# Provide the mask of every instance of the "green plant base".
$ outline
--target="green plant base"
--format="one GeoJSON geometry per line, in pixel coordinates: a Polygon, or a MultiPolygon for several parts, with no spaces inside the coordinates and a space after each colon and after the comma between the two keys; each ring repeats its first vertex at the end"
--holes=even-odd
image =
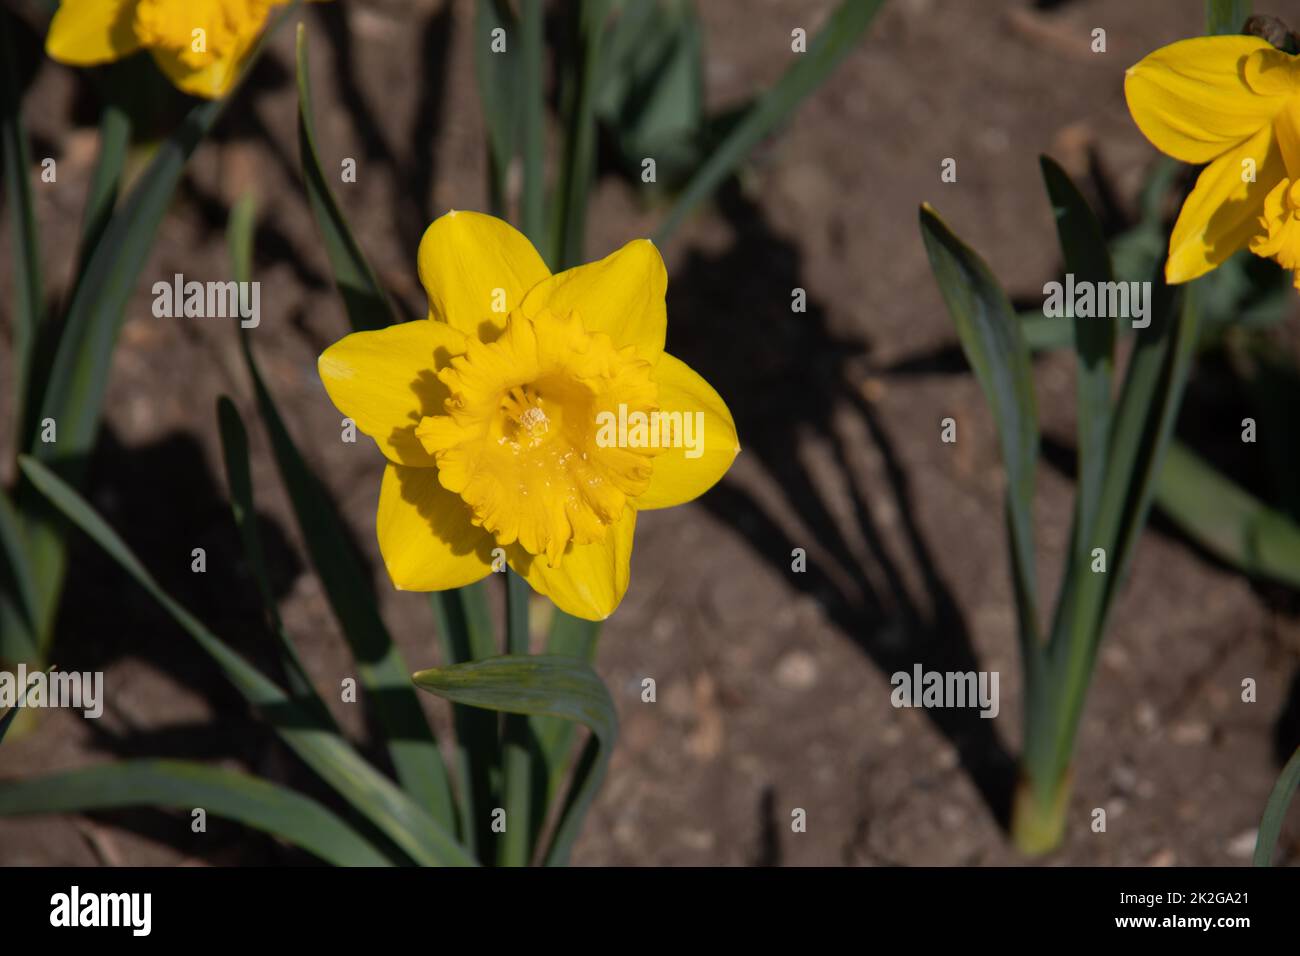
{"type": "Polygon", "coordinates": [[[1044,801],[1028,776],[1022,773],[1018,780],[1013,802],[1011,821],[1011,839],[1021,853],[1033,857],[1045,855],[1058,848],[1064,837],[1066,818],[1072,786],[1072,774],[1068,769],[1044,801]]]}
{"type": "Polygon", "coordinates": [[[39,712],[31,708],[20,708],[4,737],[5,743],[12,743],[26,736],[37,728],[39,721],[39,712]]]}

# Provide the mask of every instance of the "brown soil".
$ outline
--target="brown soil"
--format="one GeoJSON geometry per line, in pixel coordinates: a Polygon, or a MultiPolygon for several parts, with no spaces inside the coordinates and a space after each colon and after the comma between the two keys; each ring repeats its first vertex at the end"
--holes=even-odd
{"type": "MultiPolygon", "coordinates": [[[[1160,44],[1198,32],[1201,4],[1094,0],[1031,7],[1026,1],[891,0],[862,45],[725,191],[669,243],[669,349],[701,372],[730,403],[746,449],[724,483],[697,503],[642,518],[628,597],[602,634],[598,666],[617,702],[623,728],[611,772],[575,854],[577,864],[1017,864],[995,814],[1018,741],[1020,685],[1001,507],[1002,473],[990,418],[933,283],[915,224],[918,203],[931,200],[1014,293],[1033,294],[1059,267],[1050,211],[1038,181],[1037,155],[1048,151],[1079,176],[1095,171],[1126,213],[1154,153],[1132,126],[1122,96],[1123,69],[1160,44]],[[1003,709],[995,722],[892,708],[888,675],[917,661],[933,668],[999,670],[1003,709]],[[957,419],[958,444],[939,443],[939,420],[957,419]],[[807,289],[808,313],[790,313],[791,288],[807,289]],[[1090,31],[1107,29],[1108,53],[1089,53],[1090,31]],[[793,547],[808,549],[809,572],[791,573],[793,547]],[[958,182],[939,182],[943,158],[957,158],[958,182]],[[658,703],[641,703],[641,678],[657,680],[658,703]],[[807,810],[807,833],[791,833],[791,809],[807,810]]],[[[372,527],[382,458],[370,443],[340,444],[337,417],[315,375],[315,356],[347,326],[297,174],[291,39],[286,30],[213,139],[201,146],[139,282],[115,360],[90,497],[164,583],[217,630],[261,663],[269,656],[226,506],[213,403],[228,393],[251,423],[256,417],[230,322],[154,320],[148,288],[160,277],[225,278],[224,208],[248,188],[259,196],[263,320],[253,344],[297,441],[337,496],[365,553],[377,562],[372,527]],[[189,574],[190,548],[208,548],[208,575],[189,574]]],[[[1243,864],[1277,769],[1275,739],[1293,742],[1300,640],[1293,595],[1251,585],[1158,522],[1143,537],[1102,651],[1080,734],[1066,846],[1049,862],[1085,864],[1243,864]],[[1258,703],[1240,702],[1242,678],[1258,680],[1258,703]],[[1094,807],[1108,810],[1107,833],[1089,830],[1094,807]]],[[[336,190],[365,250],[410,316],[424,311],[413,259],[422,226],[447,208],[485,208],[483,128],[473,78],[469,3],[378,0],[314,9],[309,15],[319,136],[327,167],[354,156],[359,181],[336,190]]],[[[110,701],[102,721],[49,712],[33,733],[0,746],[0,778],[22,777],[128,756],[174,756],[240,766],[319,792],[192,644],[91,547],[77,550],[54,659],[68,669],[104,668],[110,701]]],[[[137,811],[0,821],[0,864],[265,863],[303,859],[261,835],[214,822],[206,836],[190,834],[187,816],[137,811]]],[[[37,156],[58,159],[59,181],[36,191],[47,272],[57,294],[67,281],[94,150],[94,128],[77,112],[78,75],[47,62],[25,100],[37,156]]],[[[828,0],[704,3],[709,102],[724,106],[773,81],[788,61],[791,28],[815,29],[834,5],[828,0]]],[[[254,431],[254,475],[286,619],[320,688],[336,687],[353,667],[301,545],[262,433],[254,431]]],[[[653,229],[658,218],[621,179],[601,179],[586,250],[592,258],[653,229]]],[[[1069,470],[1043,466],[1038,500],[1039,576],[1052,596],[1068,531],[1073,482],[1069,470]]],[[[396,593],[377,575],[385,615],[413,670],[436,662],[430,610],[421,596],[396,593]]],[[[1073,360],[1056,354],[1036,362],[1040,410],[1048,443],[1073,446],[1073,360]]],[[[341,722],[361,734],[361,710],[334,703],[341,722]]],[[[10,289],[7,230],[0,259],[10,289]]],[[[1283,856],[1300,854],[1293,831],[1283,856]]]]}

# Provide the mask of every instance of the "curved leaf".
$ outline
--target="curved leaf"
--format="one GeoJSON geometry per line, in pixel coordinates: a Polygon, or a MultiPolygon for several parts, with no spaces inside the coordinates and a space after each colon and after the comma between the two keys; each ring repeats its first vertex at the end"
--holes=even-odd
{"type": "Polygon", "coordinates": [[[1297,749],[1283,769],[1270,795],[1262,818],[1252,863],[1258,867],[1270,867],[1272,858],[1290,802],[1300,784],[1300,749],[1297,749]]]}
{"type": "Polygon", "coordinates": [[[90,767],[33,779],[0,782],[0,816],[90,811],[135,806],[164,807],[187,811],[199,808],[218,817],[233,820],[296,845],[331,864],[346,866],[388,866],[392,863],[336,815],[315,801],[288,789],[245,773],[187,762],[160,760],[136,760],[90,767]]]}
{"type": "MultiPolygon", "coordinates": [[[[455,818],[451,785],[441,753],[409,680],[409,670],[380,616],[369,572],[359,554],[327,489],[305,462],[276,407],[253,355],[249,330],[241,329],[241,346],[273,454],[311,560],[322,583],[325,595],[357,662],[361,686],[365,688],[385,737],[401,785],[445,827],[452,828],[455,818]]],[[[253,216],[252,203],[241,201],[231,218],[229,238],[235,281],[250,282],[253,216]]]]}
{"type": "Polygon", "coordinates": [[[12,377],[17,435],[25,435],[22,425],[27,413],[29,373],[44,310],[38,232],[30,180],[31,170],[29,142],[22,123],[14,30],[15,15],[6,9],[0,9],[0,115],[0,153],[3,157],[3,175],[12,228],[12,277],[14,284],[12,377]]]}
{"type": "Polygon", "coordinates": [[[38,613],[38,591],[33,577],[26,542],[18,516],[7,494],[0,488],[0,621],[6,622],[6,636],[0,643],[0,658],[16,661],[34,660],[37,654],[36,640],[38,613]]]}
{"type": "Polygon", "coordinates": [[[267,718],[279,735],[311,768],[369,819],[415,861],[432,865],[473,865],[473,858],[417,803],[365,761],[339,734],[318,726],[311,715],[165,593],[121,539],[73,489],[34,459],[23,455],[19,463],[30,481],[67,517],[134,578],[213,659],[245,698],[267,718]]]}
{"type": "MultiPolygon", "coordinates": [[[[528,718],[517,711],[510,711],[504,722],[502,742],[503,803],[508,820],[528,821],[526,825],[509,827],[498,845],[498,859],[502,866],[522,866],[527,864],[530,853],[534,814],[540,817],[542,806],[533,806],[532,779],[532,753],[536,748],[528,718]]],[[[507,651],[514,659],[526,658],[529,652],[529,585],[525,579],[513,571],[507,571],[507,651]]]]}
{"type": "Polygon", "coordinates": [[[1177,441],[1170,441],[1155,493],[1155,504],[1199,544],[1248,575],[1266,577],[1300,589],[1300,528],[1284,514],[1270,508],[1220,473],[1188,448],[1177,441]]]}
{"type": "Polygon", "coordinates": [[[655,234],[655,243],[662,245],[698,203],[709,196],[771,130],[786,119],[806,97],[818,88],[851,50],[872,22],[884,0],[842,0],[804,53],[794,55],[794,61],[775,85],[765,92],[736,124],[723,141],[691,179],[655,234]]]}
{"type": "Polygon", "coordinates": [[[328,710],[318,696],[280,615],[271,585],[261,538],[258,531],[250,468],[247,432],[237,409],[229,398],[221,396],[218,401],[218,422],[233,516],[240,535],[247,564],[262,597],[269,628],[278,645],[280,657],[291,693],[313,711],[324,726],[335,726],[328,710]]]}
{"type": "Polygon", "coordinates": [[[547,865],[564,865],[582,820],[603,779],[618,729],[616,710],[605,686],[586,661],[576,658],[551,655],[529,656],[509,655],[422,671],[412,677],[417,686],[453,702],[513,714],[554,717],[585,724],[593,733],[577,769],[545,859],[547,865]]]}
{"type": "MultiPolygon", "coordinates": [[[[30,444],[30,453],[48,464],[56,463],[65,479],[78,486],[89,460],[98,427],[112,357],[128,301],[189,156],[218,119],[233,93],[228,98],[197,104],[163,144],[129,196],[104,229],[76,285],[45,381],[29,386],[29,423],[49,418],[57,422],[58,442],[30,444]]],[[[41,583],[38,637],[42,644],[48,642],[66,563],[61,527],[20,484],[18,505],[27,520],[29,550],[35,577],[41,583]]],[[[237,83],[247,77],[268,40],[288,14],[287,10],[262,34],[237,83]]]]}
{"type": "Polygon", "coordinates": [[[1026,661],[1037,651],[1039,640],[1032,515],[1039,438],[1030,359],[1020,325],[1004,291],[985,263],[956,237],[928,203],[919,210],[922,236],[938,286],[956,326],[962,346],[991,407],[1000,438],[1003,461],[1007,476],[1007,510],[1022,647],[1028,651],[1026,661]]]}
{"type": "Polygon", "coordinates": [[[321,232],[338,287],[354,330],[377,329],[392,324],[394,314],[389,300],[354,237],[329,187],[321,166],[314,128],[305,27],[300,22],[296,36],[297,82],[299,96],[298,133],[302,172],[310,205],[321,232]]]}
{"type": "MultiPolygon", "coordinates": [[[[481,860],[494,858],[487,848],[495,844],[496,836],[491,829],[491,812],[499,803],[496,798],[496,760],[500,750],[499,720],[496,715],[476,708],[452,705],[455,743],[455,768],[462,840],[481,860]]],[[[486,580],[458,589],[430,593],[442,661],[451,664],[492,657],[498,653],[485,593],[486,580]]]]}

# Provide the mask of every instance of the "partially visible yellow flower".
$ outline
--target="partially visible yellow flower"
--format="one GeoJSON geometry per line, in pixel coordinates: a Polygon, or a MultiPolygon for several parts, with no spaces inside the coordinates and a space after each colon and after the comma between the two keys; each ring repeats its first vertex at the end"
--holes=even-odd
{"type": "Polygon", "coordinates": [[[1187,282],[1213,269],[1243,247],[1274,260],[1295,273],[1300,288],[1300,230],[1296,219],[1300,201],[1300,59],[1276,49],[1262,39],[1245,36],[1220,36],[1182,40],[1152,53],[1126,72],[1125,91],[1130,111],[1139,128],[1159,150],[1181,161],[1207,165],[1183,206],[1171,236],[1166,276],[1170,283],[1187,282]]]}
{"type": "Polygon", "coordinates": [[[73,66],[90,66],[121,59],[141,49],[148,49],[160,68],[180,90],[193,95],[213,99],[222,97],[230,89],[268,19],[271,9],[289,0],[62,0],[51,23],[45,48],[51,58],[73,66]]]}
{"type": "Polygon", "coordinates": [[[499,219],[472,212],[450,212],[429,226],[418,249],[419,273],[429,297],[429,318],[349,335],[320,355],[319,372],[333,403],[377,443],[388,459],[379,496],[376,534],[389,575],[398,589],[426,591],[460,588],[492,572],[495,554],[563,610],[591,621],[605,618],[617,607],[627,588],[637,512],[681,504],[702,494],[723,476],[740,450],[732,416],[722,399],[697,373],[665,351],[667,271],[653,243],[638,239],[602,260],[552,275],[526,237],[499,219]]]}

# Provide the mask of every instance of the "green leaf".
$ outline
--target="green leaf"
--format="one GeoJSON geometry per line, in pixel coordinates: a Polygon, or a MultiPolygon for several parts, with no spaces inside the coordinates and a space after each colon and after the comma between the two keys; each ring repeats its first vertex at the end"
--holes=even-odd
{"type": "Polygon", "coordinates": [[[1289,805],[1300,783],[1300,749],[1297,749],[1285,766],[1269,796],[1260,826],[1252,864],[1257,867],[1271,867],[1271,861],[1289,805]]]}
{"type": "Polygon", "coordinates": [[[925,204],[919,213],[922,236],[939,289],[954,320],[963,348],[990,405],[999,434],[1004,465],[1007,473],[1007,515],[1022,648],[1027,662],[1032,661],[1039,645],[1032,514],[1039,439],[1030,360],[1019,323],[1001,286],[983,261],[955,236],[932,208],[925,204]]]}
{"type": "Polygon", "coordinates": [[[1058,616],[1050,647],[1053,684],[1059,696],[1053,749],[1055,764],[1053,778],[1065,770],[1097,650],[1117,590],[1125,578],[1137,537],[1144,526],[1183,393],[1196,342],[1199,317],[1196,283],[1185,288],[1180,309],[1177,294],[1160,280],[1156,272],[1150,326],[1139,331],[1112,426],[1107,468],[1093,540],[1083,544],[1086,549],[1103,548],[1106,556],[1106,573],[1079,573],[1068,579],[1061,599],[1071,611],[1058,616]]]}
{"type": "MultiPolygon", "coordinates": [[[[58,443],[36,443],[32,453],[43,461],[85,459],[95,438],[110,361],[127,303],[188,157],[218,119],[233,93],[225,99],[203,102],[193,108],[170,138],[162,144],[125,204],[113,217],[91,257],[69,307],[67,319],[41,405],[41,417],[53,417],[58,423],[58,443]]],[[[245,77],[283,16],[263,36],[240,77],[245,77]]],[[[85,463],[80,460],[69,474],[79,474],[85,463]]]]}
{"type": "Polygon", "coordinates": [[[642,160],[654,156],[657,185],[675,188],[702,162],[705,133],[703,66],[703,32],[693,5],[685,0],[631,0],[623,5],[611,28],[607,29],[600,53],[597,114],[617,146],[624,169],[644,189],[649,185],[640,182],[642,160]]]}
{"type": "Polygon", "coordinates": [[[110,103],[105,106],[100,123],[100,147],[85,208],[81,242],[78,254],[78,262],[83,265],[89,261],[111,219],[118,195],[120,181],[131,137],[131,121],[128,112],[118,104],[110,103]]]}
{"type": "Polygon", "coordinates": [[[18,517],[7,494],[0,488],[0,620],[6,623],[4,640],[0,644],[0,659],[19,661],[35,660],[38,652],[36,644],[38,604],[38,591],[32,576],[26,545],[18,517]]]}
{"type": "MultiPolygon", "coordinates": [[[[533,734],[541,756],[537,769],[541,778],[534,790],[534,800],[542,804],[548,803],[558,791],[567,771],[576,729],[572,722],[549,717],[531,717],[533,734]]],[[[548,655],[578,658],[592,664],[594,660],[601,623],[577,618],[556,608],[546,648],[548,655]]]]}
{"type": "Polygon", "coordinates": [[[476,0],[474,21],[475,70],[481,108],[488,135],[490,204],[494,214],[505,216],[506,182],[509,165],[516,154],[520,131],[520,110],[523,69],[517,43],[519,35],[515,16],[507,0],[476,0]],[[493,50],[494,41],[503,34],[506,42],[505,50],[493,50]]]}
{"type": "Polygon", "coordinates": [[[883,0],[842,0],[818,35],[810,41],[806,53],[792,54],[793,62],[777,83],[759,98],[688,183],[655,235],[655,243],[662,246],[695,206],[710,195],[735,169],[756,145],[778,125],[786,120],[803,100],[821,85],[861,38],[882,5],[883,0]]]}
{"type": "MultiPolygon", "coordinates": [[[[452,711],[455,734],[455,763],[461,839],[479,859],[495,859],[488,850],[497,837],[491,830],[491,810],[500,805],[496,798],[495,762],[500,746],[497,716],[473,707],[453,705],[452,711]]],[[[496,656],[492,624],[484,595],[485,581],[458,589],[430,593],[430,603],[434,610],[442,660],[449,665],[496,656]]]]}
{"type": "MultiPolygon", "coordinates": [[[[76,285],[46,380],[28,389],[32,408],[40,407],[32,421],[50,418],[57,422],[58,442],[30,444],[31,453],[42,461],[56,466],[66,480],[80,485],[96,437],[111,360],[128,301],[189,156],[217,120],[233,92],[225,99],[197,104],[160,148],[126,201],[110,220],[76,285]]],[[[20,484],[17,503],[19,512],[24,515],[34,576],[40,585],[39,641],[48,644],[66,562],[60,525],[41,509],[39,500],[20,484]]],[[[288,15],[286,11],[263,34],[246,63],[238,84],[250,73],[269,38],[288,15]]]]}
{"type": "MultiPolygon", "coordinates": [[[[1076,577],[1090,572],[1091,550],[1106,468],[1112,407],[1111,395],[1117,318],[1113,317],[1073,316],[1071,338],[1076,357],[1078,483],[1070,541],[1063,572],[1063,581],[1052,630],[1058,629],[1059,621],[1072,615],[1075,590],[1070,584],[1076,577]]],[[[1047,156],[1039,157],[1046,187],[1053,209],[1067,277],[1072,276],[1074,283],[1089,283],[1101,298],[1103,284],[1113,281],[1111,262],[1100,224],[1068,175],[1047,156]]],[[[1067,313],[1073,313],[1074,301],[1064,302],[1067,313]]]]}
{"type": "Polygon", "coordinates": [[[544,162],[545,148],[544,125],[545,113],[544,32],[542,3],[526,3],[522,5],[520,29],[522,50],[521,72],[525,81],[520,91],[522,110],[523,198],[520,211],[520,227],[539,250],[544,260],[548,259],[546,244],[544,162]]]}
{"type": "Polygon", "coordinates": [[[280,657],[291,694],[311,710],[323,726],[334,726],[330,713],[317,694],[292,640],[283,624],[272,588],[258,528],[249,460],[248,436],[241,417],[229,398],[223,396],[218,399],[218,421],[233,515],[242,543],[246,562],[262,597],[269,628],[277,643],[280,657]]]}
{"type": "Polygon", "coordinates": [[[453,702],[514,714],[555,717],[584,724],[593,732],[592,740],[576,772],[568,799],[558,821],[546,859],[548,865],[564,865],[581,822],[603,778],[617,733],[617,719],[612,700],[602,681],[584,660],[548,655],[525,657],[509,655],[419,672],[412,677],[416,685],[453,702]]]}
{"type": "Polygon", "coordinates": [[[18,706],[11,706],[0,718],[0,743],[2,743],[7,732],[10,726],[14,721],[19,711],[18,706]]]}
{"type": "Polygon", "coordinates": [[[1206,35],[1220,35],[1240,33],[1251,12],[1252,5],[1251,0],[1206,0],[1206,35]]]}
{"type": "Polygon", "coordinates": [[[21,424],[27,416],[29,370],[44,312],[38,230],[30,182],[32,168],[28,140],[22,122],[14,29],[14,14],[0,7],[0,118],[0,153],[3,157],[4,180],[12,229],[10,269],[14,284],[12,368],[17,435],[25,435],[21,424]]]}
{"type": "Polygon", "coordinates": [[[116,533],[103,520],[70,486],[33,458],[22,456],[19,465],[33,485],[130,575],[217,664],[240,693],[267,718],[283,741],[313,770],[368,819],[414,861],[428,865],[473,865],[474,860],[421,806],[370,765],[338,734],[315,724],[311,715],[164,592],[116,533]]]}
{"type": "MultiPolygon", "coordinates": [[[[324,591],[358,665],[359,675],[385,736],[388,749],[401,784],[446,827],[454,826],[455,814],[450,782],[437,744],[409,680],[409,670],[380,616],[373,590],[371,576],[349,536],[329,492],[305,462],[281,418],[252,353],[249,330],[241,329],[240,343],[273,453],[312,563],[318,573],[324,591]]],[[[251,281],[252,207],[244,203],[231,221],[230,243],[235,281],[251,281]]]]}
{"type": "Polygon", "coordinates": [[[579,264],[583,258],[588,203],[596,167],[596,132],[595,105],[598,93],[602,33],[612,5],[611,0],[585,0],[574,19],[576,55],[566,58],[565,114],[567,119],[560,179],[555,196],[556,207],[553,222],[552,259],[547,261],[554,272],[579,264]]]}
{"type": "Polygon", "coordinates": [[[1115,507],[1123,492],[1123,502],[1115,527],[1112,572],[1104,577],[1107,584],[1104,608],[1107,612],[1131,560],[1134,543],[1142,530],[1177,417],[1194,352],[1200,318],[1199,284],[1188,285],[1182,295],[1181,307],[1161,282],[1155,282],[1152,326],[1139,331],[1115,420],[1107,479],[1103,494],[1102,515],[1098,523],[1100,535],[1109,532],[1106,512],[1115,507]],[[1161,309],[1162,293],[1170,298],[1170,306],[1161,309]]]}
{"type": "Polygon", "coordinates": [[[299,23],[296,37],[297,83],[299,95],[298,134],[303,176],[310,205],[321,233],[336,281],[354,330],[378,329],[392,323],[394,314],[391,303],[356,241],[331,191],[321,166],[314,127],[305,26],[299,23]]]}
{"type": "MultiPolygon", "coordinates": [[[[1073,321],[1077,366],[1078,489],[1076,502],[1075,541],[1087,542],[1095,519],[1105,469],[1111,411],[1111,392],[1116,332],[1116,318],[1075,317],[1073,321]]],[[[1101,227],[1086,201],[1065,172],[1048,156],[1040,158],[1043,176],[1053,209],[1067,273],[1073,275],[1075,282],[1089,282],[1095,286],[1112,281],[1111,263],[1101,227]]],[[[1073,312],[1073,302],[1067,302],[1066,309],[1073,312]]],[[[1077,543],[1071,550],[1078,557],[1077,543]]]]}
{"type": "MultiPolygon", "coordinates": [[[[4,739],[10,727],[14,722],[19,712],[25,704],[28,687],[23,687],[18,697],[16,703],[7,710],[0,718],[0,743],[4,739]]],[[[48,673],[53,668],[46,668],[44,673],[48,673]]],[[[28,678],[36,676],[30,673],[28,678]]]]}
{"type": "MultiPolygon", "coordinates": [[[[1277,347],[1276,338],[1236,335],[1226,352],[1235,373],[1245,384],[1256,418],[1264,453],[1263,464],[1269,479],[1269,502],[1295,520],[1300,520],[1300,484],[1294,480],[1300,469],[1300,430],[1295,424],[1295,409],[1300,403],[1300,370],[1285,350],[1277,347]]],[[[1291,312],[1291,303],[1287,303],[1287,314],[1291,312]]]]}
{"type": "Polygon", "coordinates": [[[245,773],[186,762],[163,760],[131,760],[70,771],[34,779],[0,782],[0,816],[94,811],[135,806],[164,807],[188,812],[196,808],[267,833],[314,854],[327,863],[343,866],[389,866],[392,862],[333,813],[314,800],[283,787],[245,773]]]}
{"type": "Polygon", "coordinates": [[[1155,493],[1155,504],[1194,540],[1217,557],[1253,577],[1268,578],[1300,589],[1300,527],[1283,514],[1270,508],[1228,479],[1180,442],[1171,441],[1168,448],[1155,493]]]}
{"type": "MultiPolygon", "coordinates": [[[[504,807],[509,821],[527,821],[527,825],[508,827],[498,846],[498,862],[504,866],[524,866],[529,862],[535,811],[539,817],[541,808],[532,805],[532,752],[535,748],[528,719],[517,713],[510,713],[504,721],[502,766],[504,807]]],[[[529,628],[529,601],[530,589],[525,579],[509,569],[507,575],[507,653],[517,659],[526,658],[530,653],[529,628]]]]}

